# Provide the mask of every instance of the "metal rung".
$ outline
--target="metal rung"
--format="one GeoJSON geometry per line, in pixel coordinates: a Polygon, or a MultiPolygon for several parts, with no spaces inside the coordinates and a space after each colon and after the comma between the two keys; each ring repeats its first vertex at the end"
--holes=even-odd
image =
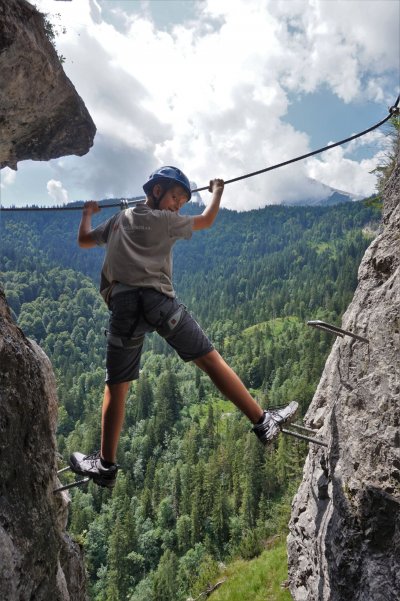
{"type": "Polygon", "coordinates": [[[306,436],[303,435],[293,431],[281,428],[281,432],[284,434],[290,435],[297,438],[313,443],[317,444],[321,446],[328,447],[328,444],[318,439],[313,438],[306,436]]]}
{"type": "Polygon", "coordinates": [[[57,471],[57,473],[58,475],[71,470],[70,466],[66,466],[68,467],[65,467],[57,471]]]}
{"type": "Polygon", "coordinates": [[[60,491],[66,490],[71,488],[80,486],[85,484],[89,482],[90,478],[88,477],[81,480],[65,485],[53,490],[53,493],[62,492],[60,491]]]}
{"type": "Polygon", "coordinates": [[[306,432],[308,432],[314,434],[316,433],[316,430],[303,426],[299,424],[293,423],[291,423],[290,426],[293,427],[297,428],[306,432]]]}
{"type": "Polygon", "coordinates": [[[365,343],[369,343],[369,340],[366,338],[353,333],[347,330],[342,329],[338,327],[323,321],[319,320],[312,320],[307,322],[307,325],[320,329],[327,331],[338,336],[343,337],[346,335],[365,343]]]}

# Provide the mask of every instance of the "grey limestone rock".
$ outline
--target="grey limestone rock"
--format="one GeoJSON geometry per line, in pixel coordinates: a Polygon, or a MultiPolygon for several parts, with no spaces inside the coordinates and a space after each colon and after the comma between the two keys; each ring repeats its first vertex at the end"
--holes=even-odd
{"type": "Polygon", "coordinates": [[[65,534],[68,498],[65,493],[53,495],[53,489],[57,486],[55,434],[57,411],[57,402],[54,376],[49,360],[37,344],[27,338],[11,319],[4,295],[0,290],[0,537],[0,588],[2,601],[85,601],[85,573],[81,548],[65,534]]]}
{"type": "Polygon", "coordinates": [[[343,318],[342,327],[369,339],[369,345],[348,337],[338,338],[334,344],[315,395],[306,416],[306,423],[328,442],[328,448],[311,445],[304,469],[303,479],[293,503],[288,544],[290,590],[295,601],[398,601],[400,597],[400,311],[400,169],[398,165],[388,183],[385,195],[382,232],[372,243],[366,252],[359,269],[359,283],[352,302],[343,318]]]}
{"type": "Polygon", "coordinates": [[[47,160],[70,154],[82,155],[87,153],[92,145],[96,129],[83,101],[64,72],[56,51],[46,36],[42,16],[37,9],[25,0],[0,0],[0,168],[7,166],[16,170],[18,161],[27,159],[40,160],[47,160]]]}
{"type": "MultiPolygon", "coordinates": [[[[4,295],[0,288],[0,590],[0,601],[86,601],[85,572],[81,548],[65,534],[68,511],[68,497],[66,493],[54,495],[53,490],[57,485],[55,436],[57,409],[55,380],[49,360],[37,344],[29,340],[12,320],[4,295]]],[[[63,71],[56,53],[44,32],[42,17],[33,6],[24,0],[0,0],[0,167],[9,166],[16,169],[17,162],[24,159],[44,160],[68,154],[85,154],[92,144],[95,127],[82,101],[63,71]]]]}

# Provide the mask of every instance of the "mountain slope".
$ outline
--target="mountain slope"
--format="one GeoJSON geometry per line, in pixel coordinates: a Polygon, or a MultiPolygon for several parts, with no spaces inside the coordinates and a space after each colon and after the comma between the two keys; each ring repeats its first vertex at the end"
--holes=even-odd
{"type": "MultiPolygon", "coordinates": [[[[255,440],[248,423],[228,402],[222,399],[199,370],[178,360],[159,337],[153,335],[146,344],[139,383],[131,387],[118,460],[123,468],[112,496],[96,488],[75,491],[69,529],[85,547],[91,598],[97,601],[130,597],[131,601],[183,601],[201,585],[220,560],[258,555],[262,540],[284,529],[286,520],[279,519],[281,504],[288,508],[288,486],[301,476],[305,445],[282,437],[267,451],[255,440]]],[[[331,343],[331,337],[309,329],[303,322],[310,316],[337,321],[354,286],[359,258],[368,242],[361,229],[377,217],[376,212],[361,203],[328,208],[270,207],[244,214],[222,211],[214,228],[177,245],[175,256],[175,283],[181,297],[207,327],[212,339],[262,404],[300,399],[302,412],[307,409],[331,343]]],[[[19,214],[3,220],[3,276],[8,296],[24,330],[41,344],[50,357],[56,373],[60,401],[58,447],[65,458],[72,450],[93,451],[99,442],[101,388],[103,383],[104,329],[107,323],[107,310],[90,275],[97,279],[102,259],[102,250],[77,250],[75,237],[79,215],[38,215],[33,218],[19,214]]]]}

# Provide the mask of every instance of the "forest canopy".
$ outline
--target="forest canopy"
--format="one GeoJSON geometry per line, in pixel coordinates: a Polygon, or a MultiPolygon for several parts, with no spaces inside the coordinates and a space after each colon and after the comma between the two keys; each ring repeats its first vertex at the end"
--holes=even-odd
{"type": "MultiPolygon", "coordinates": [[[[218,577],[221,561],[258,556],[267,538],[285,531],[291,499],[300,476],[307,445],[282,436],[267,450],[255,438],[246,419],[216,391],[203,374],[192,365],[181,362],[161,338],[151,334],[146,343],[139,380],[131,386],[118,459],[122,468],[113,493],[94,487],[74,491],[69,530],[85,546],[92,601],[183,601],[202,592],[207,583],[218,577]]],[[[330,335],[306,327],[307,319],[323,319],[338,325],[356,286],[358,265],[380,219],[374,203],[362,202],[323,208],[273,206],[243,214],[222,209],[212,230],[196,233],[190,242],[177,243],[174,258],[175,285],[179,298],[193,312],[226,360],[230,363],[263,406],[278,405],[297,399],[303,416],[311,400],[333,340],[330,335]]],[[[22,214],[2,216],[2,284],[16,320],[25,333],[36,340],[49,356],[56,374],[59,402],[58,447],[65,461],[71,451],[91,452],[99,446],[100,408],[104,374],[104,332],[109,313],[97,289],[103,249],[81,250],[75,243],[80,214],[22,214]]],[[[111,215],[111,211],[102,211],[99,220],[111,215]]],[[[194,205],[186,207],[189,212],[199,211],[194,205]]]]}

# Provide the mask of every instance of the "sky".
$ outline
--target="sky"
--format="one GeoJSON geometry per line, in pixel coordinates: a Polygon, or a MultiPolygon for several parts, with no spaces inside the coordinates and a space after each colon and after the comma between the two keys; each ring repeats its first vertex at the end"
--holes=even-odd
{"type": "MultiPolygon", "coordinates": [[[[64,70],[83,99],[98,129],[92,149],[83,157],[70,156],[45,162],[21,161],[16,172],[6,168],[1,171],[1,202],[3,206],[34,204],[46,206],[77,200],[132,197],[142,194],[142,186],[151,172],[163,165],[176,165],[184,171],[195,186],[203,187],[214,177],[229,179],[281,162],[357,133],[386,117],[400,90],[400,0],[34,0],[39,10],[46,13],[61,33],[56,38],[57,51],[65,57],[64,70]]],[[[375,192],[376,177],[371,171],[381,162],[387,149],[387,129],[381,128],[358,140],[293,165],[226,186],[222,205],[235,210],[253,209],[273,203],[293,202],[328,194],[321,183],[346,192],[359,199],[375,192]]],[[[207,204],[209,192],[201,194],[207,204]]]]}

